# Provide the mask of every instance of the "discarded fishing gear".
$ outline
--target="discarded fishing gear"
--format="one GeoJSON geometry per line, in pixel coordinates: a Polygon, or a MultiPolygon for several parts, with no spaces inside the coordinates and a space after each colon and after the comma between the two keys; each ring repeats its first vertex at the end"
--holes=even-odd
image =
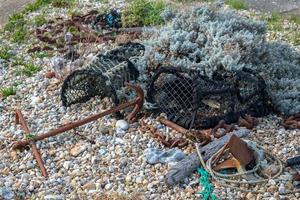
{"type": "Polygon", "coordinates": [[[296,181],[300,181],[300,155],[296,155],[296,156],[289,158],[286,160],[286,166],[288,167],[292,167],[295,171],[296,169],[296,173],[293,174],[293,180],[296,181]]]}
{"type": "Polygon", "coordinates": [[[217,200],[217,198],[215,194],[213,192],[214,188],[212,184],[209,179],[209,174],[206,170],[202,168],[198,168],[197,171],[200,176],[199,180],[199,183],[203,189],[201,192],[199,192],[201,199],[205,200],[209,200],[209,199],[213,200],[217,200]]]}
{"type": "Polygon", "coordinates": [[[132,122],[136,120],[136,115],[142,108],[144,100],[144,95],[143,91],[139,86],[127,83],[125,85],[136,93],[137,97],[136,98],[125,103],[119,105],[113,108],[77,121],[66,124],[56,129],[50,131],[44,134],[38,135],[32,135],[29,130],[21,112],[22,111],[16,110],[16,124],[21,123],[24,130],[27,135],[27,139],[25,140],[15,142],[12,147],[14,149],[20,149],[30,144],[31,144],[34,155],[41,170],[43,176],[47,176],[46,170],[44,166],[37,148],[35,144],[36,141],[42,140],[49,137],[55,136],[59,134],[76,128],[96,120],[110,114],[112,114],[130,107],[134,107],[130,114],[128,114],[126,118],[128,122],[132,122]]]}
{"type": "MultiPolygon", "coordinates": [[[[119,11],[114,10],[104,13],[99,14],[99,11],[93,10],[84,15],[74,15],[69,19],[57,18],[53,20],[48,21],[47,24],[37,28],[35,32],[36,37],[41,41],[49,45],[54,46],[59,49],[60,52],[66,52],[65,45],[74,45],[78,43],[101,43],[108,40],[115,39],[114,33],[121,27],[121,15],[119,11]],[[66,41],[66,33],[72,34],[71,41],[66,41]]],[[[41,48],[40,45],[32,48],[27,52],[35,52],[41,50],[53,50],[53,48],[48,46],[41,48]]]]}
{"type": "Polygon", "coordinates": [[[62,86],[61,94],[61,98],[63,106],[70,106],[71,104],[80,103],[88,101],[91,97],[99,96],[101,99],[105,97],[109,97],[112,99],[113,103],[117,105],[120,101],[118,96],[116,92],[124,87],[124,82],[134,81],[138,78],[139,72],[134,65],[134,59],[139,56],[143,55],[144,51],[144,46],[138,43],[127,43],[121,45],[117,48],[111,51],[104,55],[100,54],[96,56],[92,63],[83,69],[73,71],[71,74],[66,77],[62,86]]]}
{"type": "Polygon", "coordinates": [[[162,66],[152,76],[147,86],[147,93],[146,100],[156,108],[152,112],[161,113],[165,113],[170,120],[185,128],[203,129],[215,127],[220,120],[224,120],[227,124],[238,122],[239,118],[248,115],[255,117],[265,116],[271,112],[271,106],[266,90],[265,92],[266,84],[262,78],[251,70],[246,68],[238,71],[230,71],[220,70],[214,73],[212,78],[199,74],[201,73],[195,70],[178,68],[166,66],[162,66]]]}
{"type": "MultiPolygon", "coordinates": [[[[176,165],[171,167],[168,172],[165,176],[165,181],[168,186],[172,186],[178,183],[182,182],[188,177],[201,166],[200,160],[197,152],[194,152],[181,161],[179,161],[176,165]]],[[[244,137],[249,135],[250,131],[247,129],[240,129],[230,133],[229,133],[220,138],[216,139],[204,146],[200,146],[200,152],[203,157],[204,162],[205,162],[210,158],[227,143],[233,134],[237,135],[239,137],[244,137]]]]}
{"type": "Polygon", "coordinates": [[[222,169],[235,168],[240,172],[244,172],[245,168],[246,169],[247,165],[252,164],[251,162],[255,161],[254,152],[253,150],[248,147],[247,143],[242,140],[238,137],[233,134],[228,142],[220,151],[215,157],[212,161],[212,165],[215,165],[213,169],[217,171],[222,169]],[[217,163],[220,159],[223,153],[224,155],[227,150],[227,154],[225,159],[221,163],[217,163]]]}
{"type": "MultiPolygon", "coordinates": [[[[283,171],[283,165],[280,159],[279,159],[261,146],[250,141],[244,141],[240,139],[233,134],[227,144],[221,149],[210,157],[207,161],[205,166],[213,178],[214,179],[219,182],[220,185],[227,188],[232,188],[243,192],[264,193],[264,191],[250,190],[241,188],[241,185],[245,184],[254,185],[260,184],[264,184],[271,180],[275,180],[280,176],[283,171]],[[274,173],[276,174],[270,176],[264,173],[262,169],[262,163],[264,159],[268,163],[277,164],[279,169],[274,173]],[[213,164],[220,160],[220,156],[229,148],[231,149],[229,150],[231,158],[218,165],[215,168],[213,164]],[[237,173],[230,174],[218,172],[216,171],[225,168],[233,168],[240,168],[237,173]],[[239,186],[233,186],[229,184],[236,184],[239,186]]],[[[201,153],[197,153],[199,157],[202,157],[201,153]]]]}
{"type": "Polygon", "coordinates": [[[300,165],[300,156],[299,155],[294,157],[289,158],[286,160],[286,164],[287,166],[300,165]]]}
{"type": "Polygon", "coordinates": [[[146,123],[142,120],[140,124],[140,128],[139,130],[143,131],[141,132],[146,132],[150,134],[154,139],[160,142],[165,146],[171,148],[178,147],[180,148],[185,146],[188,145],[188,141],[186,139],[182,138],[180,138],[172,139],[166,136],[161,132],[158,130],[153,126],[146,123]]]}
{"type": "Polygon", "coordinates": [[[287,129],[300,129],[300,113],[298,114],[296,114],[287,118],[283,120],[282,125],[287,129]]]}

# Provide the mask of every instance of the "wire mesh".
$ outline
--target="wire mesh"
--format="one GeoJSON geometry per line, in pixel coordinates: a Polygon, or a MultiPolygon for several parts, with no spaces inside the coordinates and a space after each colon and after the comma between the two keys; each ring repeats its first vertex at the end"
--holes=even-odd
{"type": "Polygon", "coordinates": [[[263,116],[269,112],[269,107],[263,79],[256,75],[251,71],[247,69],[233,72],[225,71],[217,71],[211,79],[202,75],[196,71],[170,67],[161,67],[152,77],[147,89],[147,101],[156,105],[158,113],[164,112],[170,120],[186,128],[196,128],[198,129],[214,127],[220,120],[224,120],[228,123],[236,122],[240,116],[244,116],[249,114],[255,117],[263,116]]]}
{"type": "Polygon", "coordinates": [[[99,54],[94,61],[83,70],[76,70],[69,75],[65,80],[62,87],[61,98],[64,106],[69,106],[72,104],[85,102],[92,97],[99,95],[102,99],[104,94],[108,97],[112,97],[115,104],[119,103],[117,95],[117,90],[121,90],[123,87],[125,82],[133,81],[137,79],[139,75],[138,71],[134,65],[130,60],[131,57],[142,55],[144,51],[144,47],[140,44],[136,43],[128,43],[120,46],[120,47],[109,52],[105,55],[99,54]]]}

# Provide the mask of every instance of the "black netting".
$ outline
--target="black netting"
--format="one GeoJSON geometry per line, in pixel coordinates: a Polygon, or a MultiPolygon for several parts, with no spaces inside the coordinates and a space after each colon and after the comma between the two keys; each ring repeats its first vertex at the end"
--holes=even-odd
{"type": "Polygon", "coordinates": [[[62,87],[61,96],[62,102],[64,106],[68,106],[72,104],[77,103],[85,102],[91,98],[91,97],[98,96],[101,98],[106,97],[111,97],[114,103],[119,103],[117,95],[117,90],[119,90],[124,86],[124,82],[132,81],[137,79],[139,75],[138,71],[134,65],[130,60],[135,57],[143,54],[144,50],[144,46],[140,44],[136,43],[128,43],[120,46],[120,47],[109,52],[105,55],[99,54],[94,61],[83,70],[77,70],[71,73],[65,80],[62,87]]]}
{"type": "Polygon", "coordinates": [[[251,115],[255,117],[259,117],[267,114],[270,110],[268,103],[267,95],[265,91],[265,84],[262,78],[251,71],[247,69],[232,72],[226,71],[219,71],[215,73],[211,79],[202,75],[196,71],[169,67],[162,67],[153,75],[147,88],[147,101],[157,106],[157,111],[165,113],[169,119],[186,128],[195,128],[197,129],[214,127],[220,120],[224,120],[228,123],[236,122],[240,116],[251,115]]]}

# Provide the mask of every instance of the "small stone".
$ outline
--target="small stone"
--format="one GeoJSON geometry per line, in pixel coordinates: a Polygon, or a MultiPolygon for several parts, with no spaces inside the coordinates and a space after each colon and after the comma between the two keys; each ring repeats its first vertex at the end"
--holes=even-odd
{"type": "Polygon", "coordinates": [[[246,195],[246,199],[248,200],[252,200],[254,197],[254,195],[250,192],[246,195]]]}
{"type": "Polygon", "coordinates": [[[112,184],[106,184],[105,187],[106,190],[110,190],[112,188],[112,184]]]}
{"type": "Polygon", "coordinates": [[[23,131],[21,130],[17,130],[13,133],[17,135],[22,135],[23,131]]]}
{"type": "Polygon", "coordinates": [[[101,126],[100,129],[101,134],[106,135],[104,134],[109,134],[111,131],[112,127],[110,126],[101,126]]]}
{"type": "Polygon", "coordinates": [[[22,170],[26,168],[25,164],[21,164],[19,167],[19,169],[20,169],[22,170]]]}
{"type": "Polygon", "coordinates": [[[69,169],[71,164],[71,162],[69,161],[65,161],[67,162],[64,162],[63,166],[65,169],[69,169]]]}
{"type": "Polygon", "coordinates": [[[30,192],[33,192],[34,190],[34,186],[32,185],[30,185],[28,189],[29,189],[30,192]]]}
{"type": "Polygon", "coordinates": [[[95,190],[96,188],[96,187],[95,183],[89,182],[90,183],[86,183],[83,187],[83,189],[90,191],[88,190],[95,190]]]}
{"type": "Polygon", "coordinates": [[[136,179],[136,183],[141,184],[143,180],[142,179],[141,177],[137,177],[136,179]]]}
{"type": "Polygon", "coordinates": [[[42,102],[42,98],[40,97],[32,96],[31,99],[31,105],[34,105],[42,102]]]}
{"type": "Polygon", "coordinates": [[[50,71],[48,72],[46,72],[44,76],[49,79],[54,78],[56,74],[54,73],[56,72],[50,71]]]}
{"type": "Polygon", "coordinates": [[[263,196],[262,194],[258,194],[256,197],[256,200],[260,200],[264,197],[263,196]]]}
{"type": "Polygon", "coordinates": [[[65,199],[64,196],[60,195],[46,195],[44,198],[44,200],[64,200],[65,199]]]}
{"type": "Polygon", "coordinates": [[[265,192],[263,196],[264,197],[270,197],[270,193],[269,192],[265,192]]]}
{"type": "Polygon", "coordinates": [[[125,179],[126,182],[130,182],[132,179],[130,175],[127,175],[125,179]]]}
{"type": "Polygon", "coordinates": [[[99,152],[100,155],[105,155],[107,152],[108,151],[104,149],[100,149],[99,152]]]}
{"type": "Polygon", "coordinates": [[[124,120],[118,120],[116,123],[116,128],[118,129],[119,128],[123,130],[128,130],[129,126],[128,122],[124,120]]]}
{"type": "Polygon", "coordinates": [[[12,55],[17,55],[18,53],[18,51],[13,49],[9,50],[7,52],[12,55]]]}
{"type": "Polygon", "coordinates": [[[56,72],[57,71],[63,70],[63,69],[65,66],[65,62],[64,58],[60,57],[55,57],[51,60],[53,68],[56,72]]]}
{"type": "Polygon", "coordinates": [[[294,186],[292,182],[290,181],[288,181],[285,185],[286,190],[289,190],[290,191],[294,189],[294,186]]]}
{"type": "Polygon", "coordinates": [[[267,188],[267,192],[271,193],[275,193],[273,192],[277,191],[277,186],[273,185],[272,185],[267,188]]]}
{"type": "Polygon", "coordinates": [[[120,138],[115,138],[115,142],[114,143],[115,145],[120,144],[124,144],[124,140],[120,138]]]}
{"type": "Polygon", "coordinates": [[[281,183],[278,190],[279,192],[279,194],[284,194],[285,192],[285,187],[283,183],[281,183]]]}
{"type": "Polygon", "coordinates": [[[272,176],[278,172],[279,168],[279,167],[273,164],[271,165],[269,165],[263,169],[263,173],[269,175],[267,176],[272,176]]]}
{"type": "Polygon", "coordinates": [[[268,184],[272,185],[276,185],[276,184],[275,180],[271,179],[270,179],[268,183],[268,184]]]}
{"type": "Polygon", "coordinates": [[[77,156],[81,153],[87,149],[86,145],[82,143],[77,143],[70,151],[70,153],[71,155],[76,157],[77,156]]]}
{"type": "Polygon", "coordinates": [[[4,188],[0,188],[0,197],[1,197],[6,200],[14,199],[14,195],[15,197],[13,190],[12,192],[11,188],[5,187],[4,188]]]}
{"type": "Polygon", "coordinates": [[[10,155],[12,159],[12,160],[16,160],[17,158],[17,152],[15,151],[11,151],[10,155]]]}

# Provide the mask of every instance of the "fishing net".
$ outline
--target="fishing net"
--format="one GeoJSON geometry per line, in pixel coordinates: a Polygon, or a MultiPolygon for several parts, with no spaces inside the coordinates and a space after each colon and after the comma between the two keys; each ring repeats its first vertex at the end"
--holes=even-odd
{"type": "Polygon", "coordinates": [[[186,128],[196,128],[194,129],[210,128],[216,126],[220,120],[225,120],[227,124],[237,122],[240,116],[250,115],[254,117],[260,117],[269,113],[271,108],[265,89],[266,85],[263,79],[252,71],[245,68],[238,71],[230,71],[220,70],[214,73],[212,79],[202,75],[197,71],[186,69],[167,67],[160,67],[152,77],[147,87],[147,96],[146,100],[155,107],[156,112],[161,113],[165,113],[170,120],[186,128]]]}
{"type": "Polygon", "coordinates": [[[138,71],[131,60],[135,60],[135,57],[143,55],[144,50],[144,46],[138,43],[129,43],[125,44],[121,44],[118,48],[111,51],[104,55],[101,54],[97,55],[93,62],[84,69],[75,71],[70,74],[64,81],[61,92],[61,99],[64,106],[69,106],[72,104],[86,102],[91,98],[97,96],[101,98],[107,97],[111,97],[113,103],[118,104],[119,102],[119,98],[117,95],[117,91],[122,89],[125,82],[133,81],[137,79],[139,75],[138,71]]]}

